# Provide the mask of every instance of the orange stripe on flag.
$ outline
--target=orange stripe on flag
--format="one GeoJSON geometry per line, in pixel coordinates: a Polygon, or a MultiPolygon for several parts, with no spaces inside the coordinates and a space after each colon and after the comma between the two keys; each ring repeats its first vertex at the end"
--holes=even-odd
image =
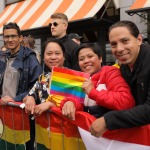
{"type": "Polygon", "coordinates": [[[70,20],[71,22],[71,20],[75,20],[79,19],[84,18],[87,13],[92,9],[97,1],[98,0],[86,0],[80,9],[70,20]]]}
{"type": "Polygon", "coordinates": [[[33,17],[29,17],[31,18],[23,25],[21,29],[24,30],[22,29],[27,29],[31,27],[32,25],[44,11],[50,4],[52,1],[53,0],[48,0],[44,1],[44,2],[37,10],[32,16],[33,17]]]}
{"type": "Polygon", "coordinates": [[[147,1],[148,0],[136,0],[134,4],[130,7],[130,10],[134,9],[143,8],[143,7],[147,1]]]}
{"type": "MultiPolygon", "coordinates": [[[[63,0],[61,4],[56,10],[54,13],[59,12],[64,13],[66,11],[73,1],[74,0],[63,0]]],[[[50,17],[43,25],[43,26],[47,26],[50,22],[50,17]]]]}

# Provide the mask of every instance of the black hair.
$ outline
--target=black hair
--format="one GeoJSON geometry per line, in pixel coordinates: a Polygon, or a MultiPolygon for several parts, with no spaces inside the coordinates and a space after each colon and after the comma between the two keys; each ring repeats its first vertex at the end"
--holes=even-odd
{"type": "Polygon", "coordinates": [[[44,54],[46,47],[49,43],[53,42],[58,44],[61,48],[64,56],[65,56],[65,48],[62,42],[61,41],[61,40],[55,38],[51,38],[44,43],[43,54],[44,54]]]}
{"type": "Polygon", "coordinates": [[[78,47],[77,53],[76,51],[77,59],[79,54],[79,53],[81,49],[86,48],[90,48],[98,57],[98,58],[102,57],[102,54],[100,46],[99,47],[97,43],[84,43],[82,44],[78,47]]]}
{"type": "Polygon", "coordinates": [[[9,23],[4,25],[3,28],[3,32],[4,34],[4,30],[9,29],[16,29],[19,36],[21,35],[21,32],[19,27],[16,23],[10,22],[9,23]]]}
{"type": "Polygon", "coordinates": [[[135,38],[137,38],[140,33],[139,30],[135,24],[136,23],[134,23],[130,21],[125,20],[123,21],[119,21],[112,25],[109,29],[108,36],[110,32],[110,31],[115,28],[118,27],[126,27],[135,38]]]}

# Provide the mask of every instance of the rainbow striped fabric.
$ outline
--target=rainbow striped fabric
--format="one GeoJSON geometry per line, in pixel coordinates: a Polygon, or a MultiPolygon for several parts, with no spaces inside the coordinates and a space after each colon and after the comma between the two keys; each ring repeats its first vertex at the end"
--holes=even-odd
{"type": "Polygon", "coordinates": [[[65,68],[53,67],[52,72],[50,88],[50,94],[55,95],[60,95],[73,98],[80,101],[82,103],[84,102],[85,94],[85,93],[82,88],[82,85],[85,79],[85,78],[89,78],[90,76],[89,74],[82,72],[69,69],[65,68]]]}

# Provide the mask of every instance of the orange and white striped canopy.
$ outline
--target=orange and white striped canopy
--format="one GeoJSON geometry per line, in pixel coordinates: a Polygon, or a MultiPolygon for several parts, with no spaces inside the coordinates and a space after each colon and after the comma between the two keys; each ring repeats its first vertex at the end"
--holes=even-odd
{"type": "Polygon", "coordinates": [[[150,7],[150,0],[136,0],[130,8],[129,10],[137,10],[143,8],[150,7]]]}
{"type": "Polygon", "coordinates": [[[49,24],[51,15],[56,12],[60,12],[66,14],[69,20],[70,21],[82,19],[92,17],[99,11],[104,4],[106,0],[26,0],[20,2],[9,5],[8,5],[0,15],[0,33],[2,33],[3,24],[5,24],[9,22],[15,22],[20,26],[21,30],[33,29],[34,28],[46,26],[49,24]]]}

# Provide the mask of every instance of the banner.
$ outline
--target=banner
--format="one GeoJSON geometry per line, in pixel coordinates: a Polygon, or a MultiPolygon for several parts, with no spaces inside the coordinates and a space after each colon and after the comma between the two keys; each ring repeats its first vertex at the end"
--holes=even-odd
{"type": "Polygon", "coordinates": [[[20,105],[14,103],[15,106],[11,106],[7,105],[6,106],[0,105],[0,118],[1,120],[0,129],[3,129],[1,133],[0,147],[1,147],[0,149],[4,149],[3,150],[7,149],[10,150],[8,149],[14,150],[12,149],[17,149],[17,147],[21,150],[25,149],[24,145],[25,143],[25,142],[29,141],[30,137],[30,133],[29,118],[28,116],[22,108],[20,108],[20,105]]]}
{"type": "Polygon", "coordinates": [[[58,115],[54,113],[48,113],[44,112],[41,117],[36,117],[36,135],[37,149],[40,150],[45,150],[49,149],[54,150],[71,150],[86,150],[86,149],[82,141],[76,125],[72,124],[64,119],[58,115]]]}
{"type": "Polygon", "coordinates": [[[53,113],[54,112],[63,118],[67,121],[77,126],[78,126],[80,134],[85,145],[87,150],[131,150],[150,150],[150,125],[143,126],[126,129],[122,129],[118,130],[108,131],[104,133],[103,137],[97,138],[91,135],[89,131],[89,128],[91,124],[96,118],[85,112],[77,111],[75,116],[75,120],[73,121],[62,115],[61,110],[58,108],[52,108],[53,113]]]}

